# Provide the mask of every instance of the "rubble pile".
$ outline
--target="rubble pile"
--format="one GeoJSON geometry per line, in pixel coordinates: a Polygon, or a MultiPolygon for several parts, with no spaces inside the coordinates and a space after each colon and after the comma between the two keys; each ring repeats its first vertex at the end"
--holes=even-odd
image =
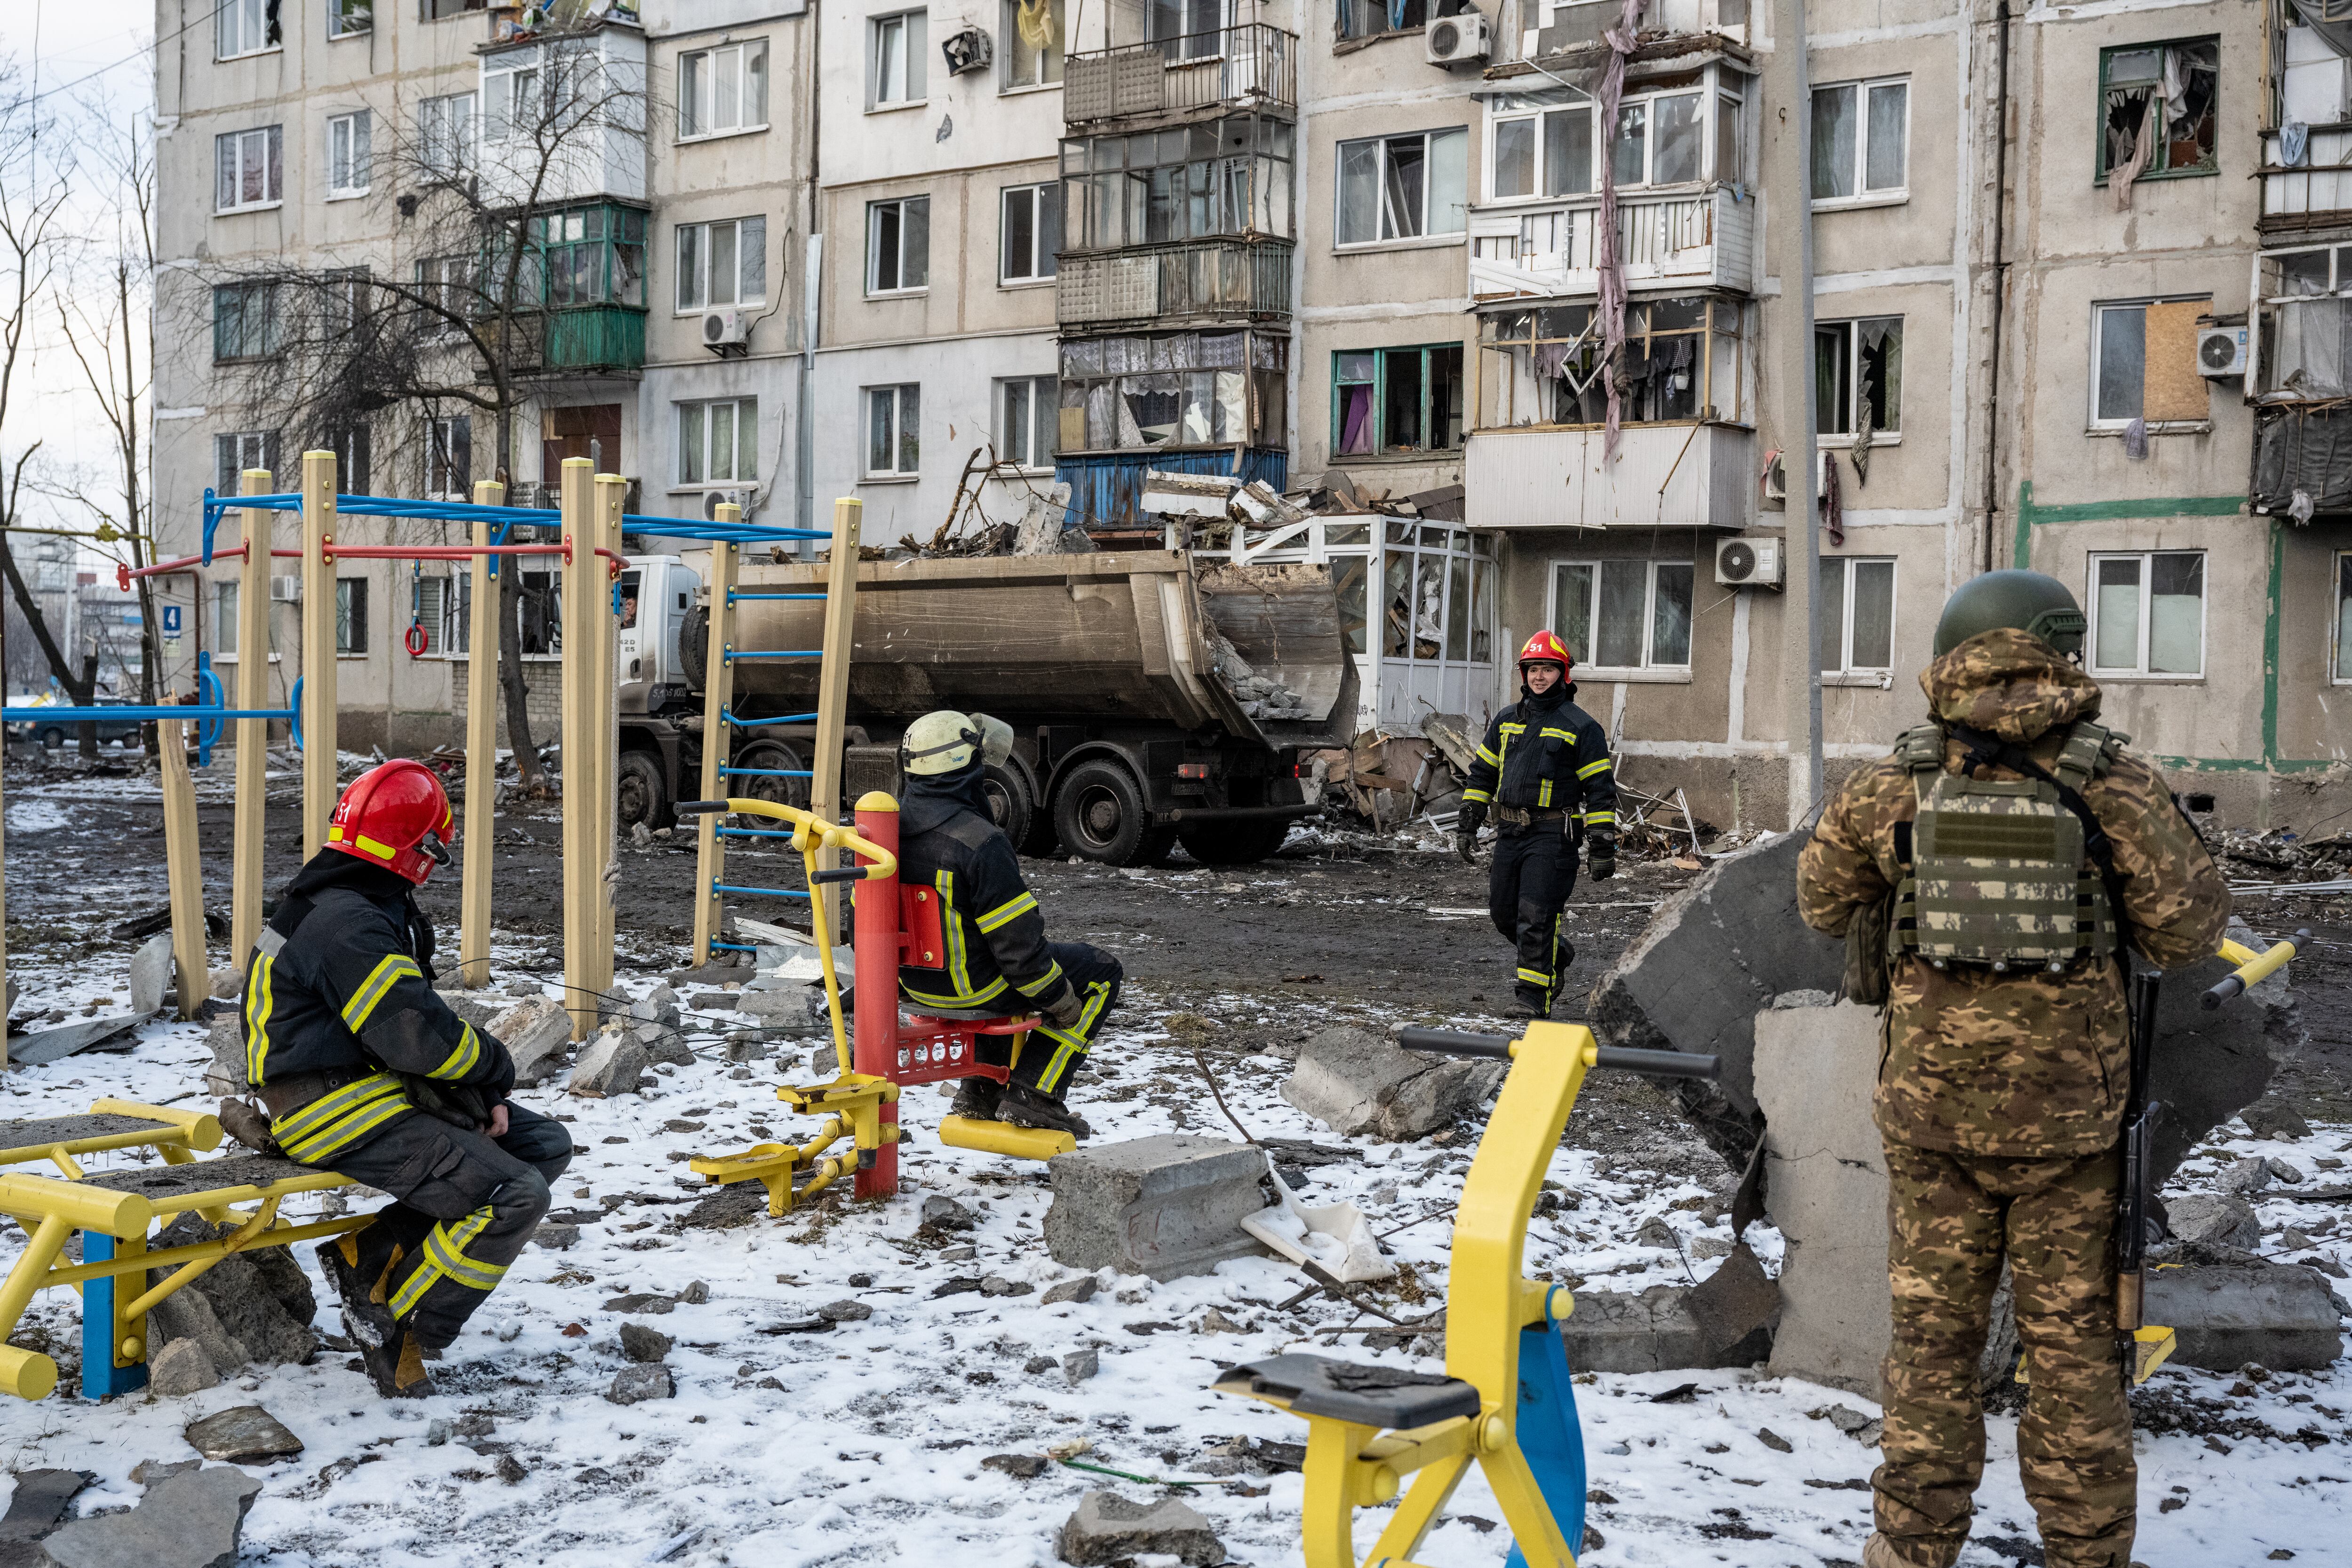
{"type": "Polygon", "coordinates": [[[2282,828],[2262,833],[2217,827],[2205,814],[2190,812],[2233,889],[2238,895],[2306,892],[2317,894],[2352,891],[2352,832],[2306,839],[2282,828]]]}
{"type": "Polygon", "coordinates": [[[1286,683],[1257,674],[1225,636],[1213,625],[1205,628],[1216,676],[1234,693],[1244,716],[1276,721],[1305,721],[1308,713],[1307,700],[1286,683]]]}

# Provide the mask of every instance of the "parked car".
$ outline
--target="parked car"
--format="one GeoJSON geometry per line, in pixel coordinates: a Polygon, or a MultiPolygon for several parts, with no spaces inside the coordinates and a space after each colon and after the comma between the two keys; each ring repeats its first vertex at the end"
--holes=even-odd
{"type": "MultiPolygon", "coordinates": [[[[46,750],[55,750],[79,743],[80,721],[70,719],[44,717],[8,725],[11,739],[33,739],[46,750]]],[[[142,726],[140,721],[103,719],[96,721],[99,742],[138,741],[142,726]]],[[[131,707],[123,699],[100,698],[91,705],[99,707],[131,707]]]]}

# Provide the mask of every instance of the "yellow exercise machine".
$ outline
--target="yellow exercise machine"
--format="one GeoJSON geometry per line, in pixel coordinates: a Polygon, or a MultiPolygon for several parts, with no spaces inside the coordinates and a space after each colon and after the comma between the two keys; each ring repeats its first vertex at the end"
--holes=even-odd
{"type": "Polygon", "coordinates": [[[185,1163],[219,1147],[225,1134],[215,1116],[208,1112],[181,1110],[105,1097],[93,1102],[86,1115],[0,1121],[0,1167],[49,1160],[70,1180],[84,1176],[78,1156],[131,1148],[152,1148],[168,1163],[185,1163]]]}
{"type": "Polygon", "coordinates": [[[1584,1532],[1585,1461],[1558,1323],[1573,1307],[1566,1288],[1522,1276],[1523,1244],[1535,1202],[1587,1071],[1597,1066],[1662,1077],[1717,1077],[1719,1058],[1685,1053],[1601,1047],[1584,1026],[1538,1021],[1521,1038],[1416,1028],[1401,1031],[1399,1044],[1417,1051],[1509,1061],[1511,1067],[1465,1184],[1453,1239],[1445,1317],[1445,1376],[1299,1352],[1230,1370],[1213,1384],[1217,1391],[1257,1398],[1308,1420],[1303,1535],[1307,1568],[1354,1568],[1352,1511],[1394,1500],[1407,1475],[1418,1475],[1365,1562],[1365,1568],[1404,1568],[1474,1459],[1482,1468],[1517,1543],[1511,1563],[1572,1568],[1584,1532]]]}

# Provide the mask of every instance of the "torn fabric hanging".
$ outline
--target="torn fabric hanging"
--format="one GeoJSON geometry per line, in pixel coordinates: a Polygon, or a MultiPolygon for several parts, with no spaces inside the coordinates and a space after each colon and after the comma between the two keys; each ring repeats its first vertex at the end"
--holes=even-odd
{"type": "MultiPolygon", "coordinates": [[[[1613,152],[1599,158],[1601,190],[1596,260],[1605,362],[1612,366],[1621,363],[1624,347],[1625,296],[1613,152]]],[[[1616,127],[1628,58],[1634,50],[1646,0],[1623,0],[1619,25],[1602,35],[1611,50],[1603,74],[1596,123],[1601,128],[1616,127]]],[[[1622,405],[1618,375],[1605,377],[1607,398],[1603,455],[1604,463],[1614,462],[1621,436],[1622,405]]]]}
{"type": "Polygon", "coordinates": [[[2105,129],[2110,175],[2118,211],[2132,209],[2132,185],[2153,159],[2155,148],[2152,89],[2144,89],[2116,95],[2110,107],[2105,129]]]}
{"type": "Polygon", "coordinates": [[[1824,452],[1821,454],[1822,472],[1822,524],[1832,547],[1842,547],[1845,542],[1843,531],[1843,509],[1838,468],[1833,453],[1824,452]]]}

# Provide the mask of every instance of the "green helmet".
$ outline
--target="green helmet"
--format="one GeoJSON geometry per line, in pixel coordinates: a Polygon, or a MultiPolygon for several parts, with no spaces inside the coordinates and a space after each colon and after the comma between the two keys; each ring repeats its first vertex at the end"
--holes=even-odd
{"type": "Polygon", "coordinates": [[[1009,755],[1013,736],[1010,725],[985,714],[937,710],[918,719],[905,732],[898,753],[902,771],[910,775],[937,775],[958,772],[970,763],[976,748],[986,765],[1002,766],[1009,755]]]}
{"type": "Polygon", "coordinates": [[[1934,652],[1938,658],[1977,635],[1997,628],[2016,628],[2042,640],[2063,655],[2079,655],[2089,622],[2071,590],[2055,577],[2026,570],[2000,570],[1982,574],[1963,584],[1948,600],[1935,631],[1934,652]]]}

